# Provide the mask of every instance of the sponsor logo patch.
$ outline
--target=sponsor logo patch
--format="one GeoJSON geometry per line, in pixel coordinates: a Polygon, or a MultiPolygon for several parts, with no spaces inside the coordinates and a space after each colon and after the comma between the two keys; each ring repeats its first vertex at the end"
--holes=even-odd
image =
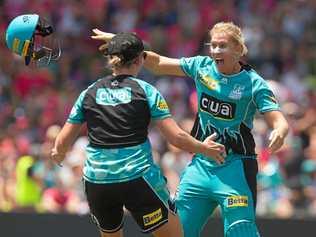
{"type": "Polygon", "coordinates": [[[162,219],[162,212],[160,207],[159,209],[149,214],[143,216],[143,221],[145,226],[151,225],[157,223],[158,221],[162,219]]]}
{"type": "Polygon", "coordinates": [[[22,51],[22,56],[26,56],[28,52],[29,48],[31,42],[29,40],[25,40],[24,43],[24,45],[22,51]]]}
{"type": "Polygon", "coordinates": [[[131,92],[131,88],[126,87],[124,88],[115,89],[105,88],[101,88],[97,90],[96,95],[96,103],[102,105],[106,105],[115,106],[121,104],[126,104],[131,102],[132,97],[131,92]]]}
{"type": "Polygon", "coordinates": [[[24,15],[22,19],[24,23],[29,23],[29,16],[25,15],[25,17],[24,15]]]}
{"type": "Polygon", "coordinates": [[[115,87],[119,85],[119,82],[116,80],[115,80],[111,82],[111,86],[114,86],[115,87]]]}
{"type": "Polygon", "coordinates": [[[201,83],[205,85],[208,89],[212,90],[216,90],[218,87],[218,81],[213,78],[210,76],[206,74],[204,74],[200,72],[199,74],[200,74],[201,79],[201,83]]]}
{"type": "Polygon", "coordinates": [[[13,41],[12,49],[14,53],[15,52],[18,53],[19,52],[20,40],[17,38],[16,37],[13,41]]]}
{"type": "Polygon", "coordinates": [[[228,208],[233,207],[247,207],[248,205],[248,197],[246,196],[231,196],[227,198],[227,206],[228,208]]]}
{"type": "Polygon", "coordinates": [[[227,84],[228,83],[228,79],[224,77],[222,79],[221,77],[220,83],[227,84]]]}
{"type": "Polygon", "coordinates": [[[168,108],[168,106],[165,100],[160,100],[158,104],[158,108],[161,110],[167,110],[168,108]]]}
{"type": "Polygon", "coordinates": [[[235,87],[234,88],[230,93],[228,97],[232,99],[236,99],[237,100],[241,99],[243,92],[245,88],[245,86],[237,84],[233,86],[235,87]]]}
{"type": "Polygon", "coordinates": [[[235,103],[223,101],[211,96],[204,93],[203,92],[201,98],[200,102],[200,106],[201,110],[209,113],[215,117],[230,120],[234,118],[236,109],[236,105],[235,103]]]}

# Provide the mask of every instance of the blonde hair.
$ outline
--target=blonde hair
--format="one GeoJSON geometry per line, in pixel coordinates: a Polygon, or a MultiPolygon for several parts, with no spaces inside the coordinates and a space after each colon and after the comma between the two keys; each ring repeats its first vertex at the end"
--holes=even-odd
{"type": "Polygon", "coordinates": [[[215,32],[221,32],[226,33],[230,36],[231,36],[234,41],[242,47],[241,57],[247,54],[248,50],[245,44],[245,42],[244,37],[240,28],[232,22],[218,22],[220,23],[216,23],[210,31],[210,34],[211,38],[212,36],[215,32]]]}
{"type": "Polygon", "coordinates": [[[132,65],[135,61],[134,59],[127,62],[126,62],[119,57],[120,56],[114,55],[109,55],[108,58],[108,65],[112,68],[119,68],[124,67],[128,68],[132,66],[132,65]]]}
{"type": "Polygon", "coordinates": [[[112,55],[114,56],[109,56],[108,59],[108,63],[112,68],[115,67],[121,67],[122,65],[122,63],[121,58],[116,55],[112,55]]]}

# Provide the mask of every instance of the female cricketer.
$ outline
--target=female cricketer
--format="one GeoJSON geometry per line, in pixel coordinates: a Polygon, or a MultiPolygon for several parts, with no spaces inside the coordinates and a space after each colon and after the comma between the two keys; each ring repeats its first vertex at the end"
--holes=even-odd
{"type": "MultiPolygon", "coordinates": [[[[256,110],[262,113],[268,125],[272,130],[268,147],[273,154],[282,146],[288,131],[288,123],[280,111],[279,105],[274,95],[263,78],[250,66],[240,61],[241,57],[247,54],[247,48],[240,28],[231,22],[221,22],[214,25],[210,31],[209,56],[199,56],[177,59],[165,57],[148,51],[144,66],[156,74],[180,76],[188,76],[194,80],[198,98],[198,112],[192,134],[201,141],[210,134],[217,132],[216,142],[223,144],[226,150],[227,156],[223,165],[206,158],[203,154],[195,154],[193,161],[185,170],[181,178],[176,199],[176,206],[184,231],[184,237],[198,237],[204,225],[215,209],[219,205],[221,209],[224,225],[225,237],[255,237],[260,236],[255,223],[256,189],[256,176],[258,168],[255,151],[255,143],[251,131],[256,110]]],[[[114,35],[94,29],[94,39],[107,41],[114,35]]]]}
{"type": "Polygon", "coordinates": [[[128,209],[144,233],[152,232],[155,237],[171,237],[182,236],[182,229],[177,216],[169,210],[169,193],[166,187],[166,181],[162,174],[160,169],[153,161],[150,143],[147,137],[149,124],[151,119],[156,121],[156,125],[169,142],[178,147],[190,152],[202,154],[206,157],[211,157],[217,163],[223,163],[224,159],[221,154],[225,151],[223,145],[212,141],[214,135],[207,137],[204,142],[200,142],[179,128],[171,116],[166,102],[159,92],[152,85],[135,78],[143,65],[146,55],[142,41],[133,33],[121,33],[113,37],[103,49],[113,69],[113,75],[97,81],[81,93],[74,105],[67,121],[56,139],[52,154],[52,160],[58,164],[62,162],[69,147],[77,136],[83,123],[87,123],[89,143],[86,149],[87,159],[83,170],[86,195],[92,216],[100,231],[102,237],[117,237],[122,236],[123,217],[123,207],[128,209]]]}

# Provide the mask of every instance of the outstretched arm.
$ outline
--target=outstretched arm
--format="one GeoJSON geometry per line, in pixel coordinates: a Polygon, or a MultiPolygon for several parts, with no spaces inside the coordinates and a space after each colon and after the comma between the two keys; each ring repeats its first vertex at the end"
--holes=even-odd
{"type": "Polygon", "coordinates": [[[150,51],[146,51],[147,55],[146,59],[144,64],[145,68],[152,72],[152,73],[160,75],[181,76],[186,76],[181,68],[179,59],[162,56],[154,52],[150,51]]]}
{"type": "Polygon", "coordinates": [[[272,111],[264,113],[264,117],[268,125],[271,129],[273,129],[270,135],[269,140],[269,146],[268,146],[271,153],[274,153],[281,148],[284,142],[284,140],[288,132],[288,123],[283,115],[280,111],[272,111]]]}
{"type": "MultiPolygon", "coordinates": [[[[145,68],[152,72],[152,73],[161,75],[180,76],[186,76],[181,68],[179,59],[171,58],[163,56],[151,51],[146,51],[147,56],[144,64],[145,68]]],[[[98,29],[94,29],[92,30],[95,35],[91,36],[92,39],[100,40],[105,42],[106,44],[116,35],[114,34],[101,31],[98,29]]],[[[98,49],[104,49],[105,45],[103,45],[98,49]]]]}
{"type": "Polygon", "coordinates": [[[182,130],[172,118],[166,118],[161,120],[157,120],[156,124],[158,128],[167,140],[173,145],[183,150],[194,153],[200,153],[215,160],[219,164],[224,162],[224,158],[223,156],[225,149],[223,145],[213,141],[216,135],[214,134],[206,138],[204,142],[200,142],[191,136],[186,132],[182,130]]]}

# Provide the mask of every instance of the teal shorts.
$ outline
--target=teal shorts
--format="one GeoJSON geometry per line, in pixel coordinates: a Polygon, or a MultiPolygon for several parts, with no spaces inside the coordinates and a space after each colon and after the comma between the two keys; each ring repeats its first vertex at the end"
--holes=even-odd
{"type": "Polygon", "coordinates": [[[258,168],[256,159],[231,159],[221,166],[211,167],[207,167],[203,159],[196,157],[188,167],[183,171],[175,200],[177,209],[184,231],[184,237],[198,237],[204,226],[216,207],[220,205],[223,220],[225,233],[232,224],[242,220],[248,220],[254,223],[255,219],[256,185],[256,177],[258,168]]]}

